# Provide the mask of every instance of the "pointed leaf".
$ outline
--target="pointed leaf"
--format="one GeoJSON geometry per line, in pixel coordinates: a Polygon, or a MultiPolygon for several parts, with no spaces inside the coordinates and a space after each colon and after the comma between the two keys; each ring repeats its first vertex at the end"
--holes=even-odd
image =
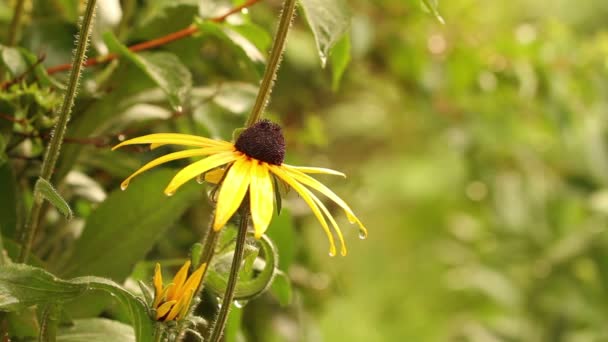
{"type": "Polygon", "coordinates": [[[47,180],[40,178],[36,182],[34,190],[35,194],[41,196],[48,201],[58,210],[65,216],[67,220],[72,219],[73,213],[69,205],[47,180]]]}
{"type": "Polygon", "coordinates": [[[304,11],[306,19],[314,35],[322,66],[324,67],[331,48],[340,40],[350,27],[351,15],[351,11],[346,0],[299,0],[304,11]]]}

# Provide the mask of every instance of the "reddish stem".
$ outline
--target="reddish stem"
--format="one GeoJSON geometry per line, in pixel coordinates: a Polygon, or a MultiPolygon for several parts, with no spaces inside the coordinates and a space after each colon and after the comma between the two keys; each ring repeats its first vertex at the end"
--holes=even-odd
{"type": "MultiPolygon", "coordinates": [[[[129,50],[134,52],[146,50],[167,44],[171,42],[191,36],[198,31],[196,25],[191,25],[183,29],[155,39],[130,46],[129,50]]],[[[219,23],[225,21],[227,17],[255,4],[262,0],[249,0],[242,4],[233,8],[223,15],[208,19],[211,21],[219,23]]],[[[89,59],[82,66],[87,67],[105,63],[118,58],[120,56],[114,53],[113,53],[89,59]]],[[[71,64],[67,63],[47,68],[47,74],[53,74],[59,72],[70,70],[71,64]]]]}

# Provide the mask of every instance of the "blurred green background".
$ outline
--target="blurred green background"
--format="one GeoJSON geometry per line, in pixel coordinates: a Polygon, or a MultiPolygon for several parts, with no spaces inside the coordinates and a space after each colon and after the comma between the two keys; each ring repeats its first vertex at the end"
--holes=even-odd
{"type": "MultiPolygon", "coordinates": [[[[332,87],[331,65],[322,70],[313,37],[301,14],[295,21],[267,117],[283,123],[288,144],[287,159],[290,164],[322,166],[344,171],[348,180],[319,177],[349,203],[370,231],[368,240],[359,240],[356,228],[337,214],[351,251],[347,257],[328,257],[326,239],[309,209],[291,192],[285,205],[292,215],[276,221],[269,233],[278,243],[294,288],[293,305],[283,309],[268,296],[252,302],[243,309],[243,335],[252,341],[558,341],[571,342],[608,341],[608,241],[605,230],[608,216],[608,8],[606,0],[439,1],[438,8],[446,24],[441,24],[415,0],[352,0],[351,62],[338,88],[332,87]]],[[[86,75],[71,134],[79,137],[169,130],[230,139],[232,130],[242,124],[255,90],[260,63],[242,63],[221,39],[193,37],[162,48],[177,55],[193,74],[193,106],[177,116],[157,93],[143,92],[152,86],[122,79],[116,65],[86,75]],[[123,107],[112,87],[120,85],[148,107],[123,107]],[[85,129],[87,115],[97,127],[85,129]]],[[[187,26],[196,14],[222,13],[239,1],[126,1],[138,10],[130,14],[133,27],[120,26],[114,31],[124,44],[145,41],[187,26]]],[[[80,164],[65,156],[58,173],[74,168],[96,180],[104,196],[151,154],[117,153],[109,155],[106,149],[84,146],[81,151],[68,147],[67,153],[80,154],[80,164]]],[[[32,8],[40,22],[26,27],[22,44],[35,52],[46,46],[46,67],[69,60],[75,15],[61,17],[70,25],[55,25],[54,9],[32,8]]],[[[205,226],[210,206],[199,198],[166,238],[159,238],[146,257],[151,260],[183,257],[205,226]]],[[[250,8],[244,20],[259,25],[246,36],[263,51],[276,23],[281,1],[269,0],[250,8]]],[[[65,191],[78,216],[85,219],[100,201],[68,189],[75,183],[69,180],[65,191]]],[[[53,252],[74,237],[66,233],[40,254],[58,271],[53,252]]],[[[7,1],[0,3],[0,20],[6,23],[11,13],[7,1]]],[[[39,4],[62,4],[70,1],[35,1],[39,4]]]]}

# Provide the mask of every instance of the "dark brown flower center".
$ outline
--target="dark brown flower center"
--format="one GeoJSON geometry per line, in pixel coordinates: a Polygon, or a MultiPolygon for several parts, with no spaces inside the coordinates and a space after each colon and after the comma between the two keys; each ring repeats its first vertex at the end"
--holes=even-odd
{"type": "Polygon", "coordinates": [[[236,149],[241,152],[252,158],[272,164],[277,165],[281,165],[284,159],[285,153],[285,140],[280,126],[268,120],[261,120],[243,131],[238,138],[235,144],[236,149]]]}

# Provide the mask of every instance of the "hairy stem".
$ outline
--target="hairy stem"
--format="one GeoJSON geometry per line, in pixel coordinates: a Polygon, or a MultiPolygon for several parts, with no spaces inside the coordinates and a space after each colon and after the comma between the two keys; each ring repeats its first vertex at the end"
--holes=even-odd
{"type": "Polygon", "coordinates": [[[24,5],[26,0],[17,0],[13,16],[9,27],[7,45],[10,46],[14,46],[17,40],[18,32],[23,14],[24,10],[24,5]]]}
{"type": "MultiPolygon", "coordinates": [[[[61,145],[64,138],[71,112],[77,92],[78,84],[86,54],[88,42],[96,7],[96,0],[88,0],[85,12],[80,29],[76,44],[76,48],[73,60],[69,79],[66,92],[50,142],[44,157],[40,178],[49,181],[51,177],[61,150],[61,145]]],[[[43,200],[38,194],[35,194],[34,199],[27,223],[23,231],[21,242],[22,247],[18,262],[25,262],[30,252],[33,241],[40,219],[43,200]]]]}
{"type": "Polygon", "coordinates": [[[280,64],[284,50],[289,29],[295,12],[296,0],[286,0],[283,7],[277,31],[269,58],[256,100],[247,122],[245,126],[249,127],[256,123],[261,117],[268,103],[280,64]]]}
{"type": "Polygon", "coordinates": [[[247,206],[242,206],[240,223],[232,262],[227,285],[220,310],[212,327],[211,334],[209,341],[212,342],[217,342],[221,339],[223,332],[233,300],[239,272],[244,255],[249,216],[249,212],[247,206]]]}

